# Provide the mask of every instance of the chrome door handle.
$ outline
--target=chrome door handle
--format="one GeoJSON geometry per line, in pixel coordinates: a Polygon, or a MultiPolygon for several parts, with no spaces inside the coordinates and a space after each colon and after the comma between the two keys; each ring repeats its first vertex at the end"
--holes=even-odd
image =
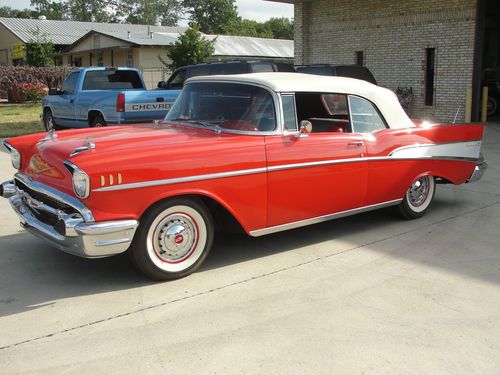
{"type": "Polygon", "coordinates": [[[357,147],[355,148],[360,147],[364,145],[364,142],[349,142],[347,146],[351,148],[355,147],[357,147]]]}

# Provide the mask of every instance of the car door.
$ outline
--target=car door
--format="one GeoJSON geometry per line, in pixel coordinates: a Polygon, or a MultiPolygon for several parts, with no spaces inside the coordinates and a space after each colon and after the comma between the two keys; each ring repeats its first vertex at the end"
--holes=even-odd
{"type": "Polygon", "coordinates": [[[316,218],[357,208],[361,206],[365,200],[367,180],[367,166],[363,159],[366,152],[363,135],[351,132],[349,121],[345,95],[337,95],[344,104],[343,114],[329,114],[322,110],[318,98],[283,94],[281,98],[285,131],[281,136],[266,136],[266,148],[268,167],[268,217],[267,226],[271,227],[316,218]],[[298,123],[308,118],[312,122],[313,132],[299,136],[297,132],[298,123]],[[323,116],[323,117],[307,117],[312,115],[323,116]]]}
{"type": "Polygon", "coordinates": [[[75,106],[74,102],[80,75],[80,70],[69,74],[61,87],[59,95],[54,96],[52,108],[51,108],[54,116],[57,123],[64,126],[72,126],[75,120],[75,106]]]}

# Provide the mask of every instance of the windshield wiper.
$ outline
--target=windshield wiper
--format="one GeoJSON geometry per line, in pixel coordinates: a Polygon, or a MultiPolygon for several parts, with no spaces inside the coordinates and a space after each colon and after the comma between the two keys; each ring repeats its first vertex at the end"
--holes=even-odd
{"type": "Polygon", "coordinates": [[[203,121],[187,117],[178,117],[180,118],[171,119],[166,121],[172,121],[187,122],[191,124],[194,124],[202,126],[205,128],[213,129],[215,131],[219,133],[221,132],[221,128],[218,125],[214,124],[209,123],[211,122],[203,121]]]}

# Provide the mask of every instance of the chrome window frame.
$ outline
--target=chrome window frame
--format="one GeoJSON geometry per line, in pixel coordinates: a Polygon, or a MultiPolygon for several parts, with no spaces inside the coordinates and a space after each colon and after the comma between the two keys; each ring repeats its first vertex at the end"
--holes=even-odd
{"type": "MultiPolygon", "coordinates": [[[[270,92],[273,102],[275,115],[276,117],[276,128],[272,131],[245,131],[235,130],[220,128],[213,128],[214,131],[232,134],[260,136],[281,135],[283,132],[283,125],[282,108],[280,99],[279,94],[267,86],[255,83],[241,81],[231,80],[226,81],[221,79],[215,83],[221,83],[238,84],[257,87],[265,89],[269,94],[270,92]]],[[[183,86],[186,87],[191,84],[204,83],[212,84],[216,81],[210,80],[197,79],[195,82],[188,82],[183,86]]],[[[183,126],[199,127],[197,128],[208,129],[206,128],[192,124],[190,125],[185,125],[183,126]]],[[[163,123],[168,123],[168,120],[164,120],[163,123]]]]}
{"type": "Polygon", "coordinates": [[[348,99],[349,114],[351,125],[352,133],[363,134],[374,134],[381,131],[388,129],[390,129],[390,127],[388,123],[376,104],[370,100],[364,97],[358,95],[350,94],[346,94],[348,99]],[[383,122],[385,127],[384,129],[378,129],[371,132],[360,132],[356,130],[354,126],[354,122],[352,116],[351,101],[351,97],[359,98],[364,100],[370,103],[375,109],[377,113],[383,122]]]}
{"type": "Polygon", "coordinates": [[[295,92],[283,92],[278,95],[279,99],[279,103],[281,119],[281,134],[285,135],[293,135],[298,133],[299,131],[299,126],[298,122],[297,109],[295,97],[295,92]],[[296,129],[295,131],[291,131],[286,128],[285,123],[285,118],[283,100],[283,96],[289,96],[293,97],[294,108],[295,116],[295,124],[296,129]]]}

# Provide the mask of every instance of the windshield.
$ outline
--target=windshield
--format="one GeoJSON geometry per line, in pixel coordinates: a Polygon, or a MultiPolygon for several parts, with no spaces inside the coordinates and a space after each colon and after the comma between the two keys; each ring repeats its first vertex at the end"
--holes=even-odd
{"type": "Polygon", "coordinates": [[[266,90],[256,86],[232,83],[189,83],[183,90],[166,117],[166,121],[184,123],[189,122],[221,130],[226,129],[230,130],[251,132],[272,131],[276,129],[276,121],[274,105],[272,95],[266,90]]]}

